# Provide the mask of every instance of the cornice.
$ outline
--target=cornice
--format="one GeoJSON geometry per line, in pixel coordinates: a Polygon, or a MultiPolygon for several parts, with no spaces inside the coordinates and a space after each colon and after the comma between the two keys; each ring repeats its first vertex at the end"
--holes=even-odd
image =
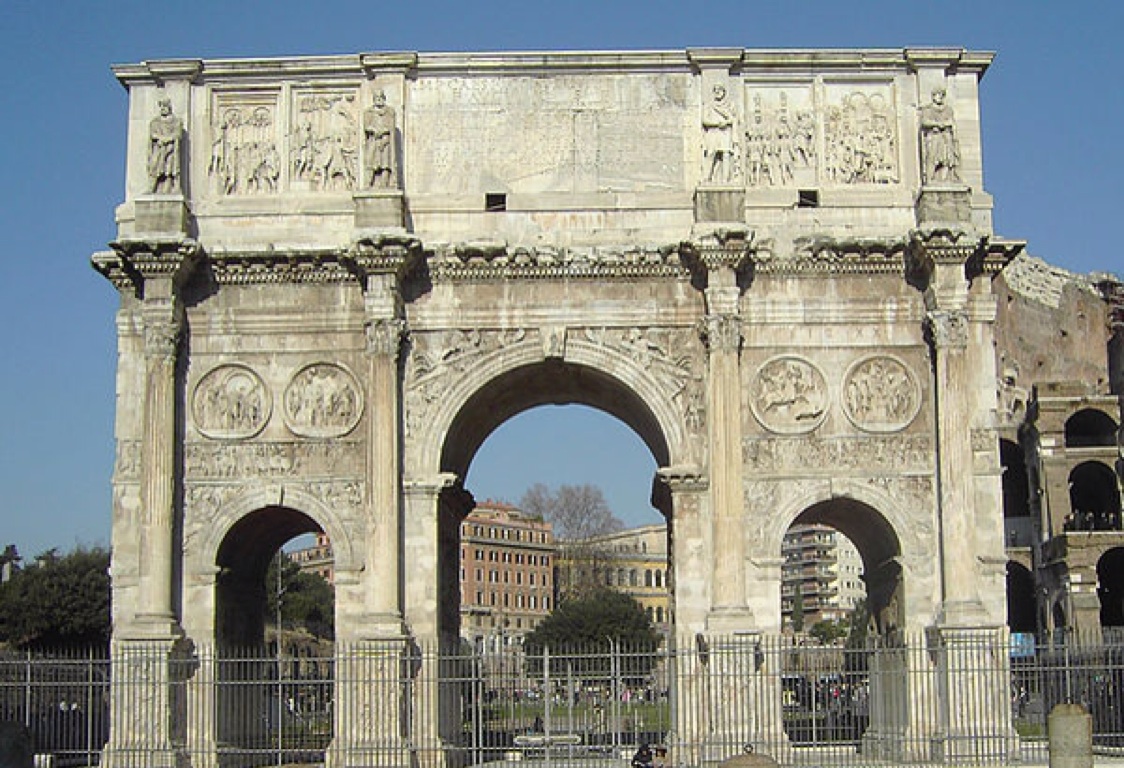
{"type": "Polygon", "coordinates": [[[347,263],[344,250],[339,248],[271,249],[260,250],[237,250],[211,249],[207,251],[206,260],[217,285],[241,285],[293,283],[304,284],[321,284],[351,282],[356,278],[347,263]]]}
{"type": "Polygon", "coordinates": [[[938,67],[950,72],[974,72],[981,77],[995,56],[992,52],[947,48],[861,49],[758,49],[703,47],[673,50],[447,52],[368,52],[342,55],[239,59],[166,59],[114,65],[112,71],[125,87],[182,78],[190,81],[275,79],[301,77],[372,77],[383,72],[420,75],[461,74],[518,74],[556,72],[682,72],[722,66],[739,70],[748,75],[785,72],[902,71],[938,67]]]}
{"type": "Polygon", "coordinates": [[[651,277],[686,278],[688,273],[675,247],[642,246],[574,248],[548,248],[513,246],[501,243],[464,243],[447,245],[435,249],[428,259],[429,273],[435,281],[544,280],[555,279],[631,279],[651,277]]]}
{"type": "Polygon", "coordinates": [[[797,239],[792,257],[774,257],[764,254],[755,259],[755,273],[760,274],[794,276],[820,276],[826,273],[835,274],[903,274],[907,243],[904,239],[841,239],[825,237],[797,239]]]}

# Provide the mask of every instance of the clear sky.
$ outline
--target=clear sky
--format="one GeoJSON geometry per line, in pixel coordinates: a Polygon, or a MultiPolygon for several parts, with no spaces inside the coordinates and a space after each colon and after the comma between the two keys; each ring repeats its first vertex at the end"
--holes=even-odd
{"type": "MultiPolygon", "coordinates": [[[[1029,241],[1029,251],[1071,270],[1124,272],[1115,230],[1122,214],[1124,96],[1121,33],[1124,28],[1124,3],[1114,0],[1087,2],[895,0],[891,2],[696,0],[587,1],[386,0],[129,1],[7,0],[0,5],[0,509],[0,544],[15,543],[25,555],[79,544],[108,544],[113,440],[116,293],[89,265],[89,256],[115,237],[113,209],[123,197],[126,94],[109,72],[110,64],[171,57],[214,58],[411,50],[677,49],[692,46],[894,48],[935,45],[999,51],[981,89],[985,188],[994,196],[997,233],[1029,241]]],[[[529,483],[599,483],[618,515],[632,523],[653,522],[647,503],[654,463],[629,430],[586,410],[549,408],[510,420],[486,443],[468,477],[476,496],[517,500],[529,483]]]]}

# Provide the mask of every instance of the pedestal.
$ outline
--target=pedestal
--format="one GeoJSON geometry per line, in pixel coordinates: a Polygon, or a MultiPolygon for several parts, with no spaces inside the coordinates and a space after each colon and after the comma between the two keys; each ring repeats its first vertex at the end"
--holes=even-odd
{"type": "Polygon", "coordinates": [[[925,185],[919,194],[916,203],[916,213],[919,229],[944,229],[961,230],[971,223],[970,190],[966,185],[925,185]]]}
{"type": "Polygon", "coordinates": [[[718,187],[700,187],[695,191],[694,202],[695,221],[701,223],[743,223],[745,218],[745,192],[744,188],[718,187]]]}
{"type": "Polygon", "coordinates": [[[185,759],[186,723],[185,681],[193,670],[190,661],[182,652],[183,648],[178,638],[115,640],[111,650],[112,679],[110,736],[102,755],[101,765],[107,768],[176,768],[185,759]]]}
{"type": "Polygon", "coordinates": [[[186,235],[189,221],[187,204],[181,195],[151,195],[135,200],[135,235],[139,237],[151,235],[182,236],[186,235]]]}
{"type": "Polygon", "coordinates": [[[334,739],[326,754],[326,768],[350,768],[356,766],[367,768],[406,768],[412,764],[411,751],[407,741],[413,734],[403,734],[404,726],[411,718],[409,650],[411,645],[406,638],[381,640],[365,640],[345,645],[337,643],[335,674],[336,701],[334,711],[334,739]]]}
{"type": "Polygon", "coordinates": [[[402,230],[405,225],[405,217],[404,194],[399,190],[371,190],[355,194],[355,227],[360,230],[385,229],[402,230]]]}

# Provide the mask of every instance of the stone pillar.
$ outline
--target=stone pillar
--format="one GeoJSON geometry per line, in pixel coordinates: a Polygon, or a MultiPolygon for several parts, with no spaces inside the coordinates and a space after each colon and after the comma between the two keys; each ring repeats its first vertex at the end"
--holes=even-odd
{"type": "Polygon", "coordinates": [[[410,702],[409,690],[415,671],[411,649],[415,647],[406,637],[362,640],[351,643],[337,642],[335,668],[335,703],[333,711],[334,738],[325,758],[327,768],[405,768],[412,765],[411,734],[407,732],[410,702]]]}
{"type": "Polygon", "coordinates": [[[705,709],[709,714],[709,725],[702,757],[703,762],[722,761],[745,752],[746,748],[787,762],[790,753],[790,744],[783,730],[782,714],[783,708],[780,670],[767,668],[768,650],[772,650],[772,661],[779,662],[779,649],[765,649],[765,637],[755,632],[744,632],[731,635],[714,636],[706,641],[706,662],[703,666],[704,691],[707,701],[705,709]]]}
{"type": "Polygon", "coordinates": [[[364,507],[367,528],[364,579],[365,604],[363,626],[345,629],[353,637],[376,638],[401,638],[406,634],[401,607],[402,539],[401,455],[402,418],[399,355],[406,326],[402,316],[401,284],[420,255],[417,242],[403,237],[386,236],[362,239],[354,245],[347,257],[348,264],[361,281],[364,293],[364,320],[367,344],[367,413],[366,454],[367,458],[364,507]]]}
{"type": "MultiPolygon", "coordinates": [[[[407,612],[406,619],[415,639],[425,651],[423,664],[435,664],[441,652],[448,653],[456,647],[458,618],[459,558],[450,546],[451,538],[459,538],[459,522],[472,506],[471,495],[464,491],[459,477],[452,473],[442,473],[431,477],[408,480],[404,485],[406,501],[405,546],[410,553],[412,581],[405,585],[407,612]]],[[[408,738],[416,760],[423,766],[439,766],[446,750],[452,748],[461,725],[457,684],[443,684],[440,669],[423,667],[410,690],[408,738]]]]}
{"type": "Polygon", "coordinates": [[[747,603],[746,572],[746,549],[743,533],[744,523],[740,353],[742,340],[739,300],[740,295],[739,274],[747,260],[748,244],[744,234],[731,234],[721,241],[701,243],[690,252],[689,257],[699,279],[707,280],[704,292],[706,308],[702,334],[708,350],[707,387],[707,447],[709,469],[710,509],[712,517],[712,570],[710,578],[711,613],[706,622],[710,633],[729,633],[750,628],[753,622],[747,603]]]}
{"type": "MultiPolygon", "coordinates": [[[[106,276],[128,274],[143,335],[143,393],[140,444],[140,519],[135,521],[138,585],[135,613],[115,628],[111,654],[113,678],[110,736],[103,755],[104,765],[172,766],[184,739],[183,687],[176,682],[185,665],[177,657],[182,632],[177,617],[178,582],[180,578],[178,537],[180,524],[178,488],[180,480],[177,447],[181,419],[180,406],[179,356],[184,326],[182,290],[196,262],[197,248],[191,240],[172,239],[113,243],[114,253],[98,255],[94,263],[106,276]]],[[[130,301],[123,282],[118,283],[130,301]]]]}
{"type": "Polygon", "coordinates": [[[934,739],[934,759],[952,762],[1007,762],[1018,756],[1019,739],[1010,722],[1010,700],[1009,635],[1006,627],[984,628],[943,627],[936,629],[936,669],[938,693],[942,706],[941,718],[945,731],[934,739]]]}
{"type": "Polygon", "coordinates": [[[970,372],[967,368],[967,315],[962,309],[929,311],[926,319],[934,360],[937,445],[938,515],[940,520],[941,564],[944,598],[942,609],[942,624],[980,623],[984,618],[983,608],[976,594],[977,586],[975,535],[973,524],[972,485],[968,481],[973,468],[970,429],[972,415],[966,386],[970,372]]]}

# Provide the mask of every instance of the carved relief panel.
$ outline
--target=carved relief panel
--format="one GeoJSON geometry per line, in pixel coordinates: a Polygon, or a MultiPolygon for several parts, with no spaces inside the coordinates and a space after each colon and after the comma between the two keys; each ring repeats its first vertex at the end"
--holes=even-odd
{"type": "Polygon", "coordinates": [[[747,185],[754,187],[815,186],[818,148],[818,130],[811,88],[778,88],[751,85],[747,90],[747,114],[745,133],[747,185]]]}
{"type": "Polygon", "coordinates": [[[279,148],[280,138],[278,95],[275,91],[257,92],[220,92],[214,94],[211,113],[211,143],[208,172],[213,190],[222,196],[268,194],[278,192],[281,178],[282,158],[279,148]]]}
{"type": "Polygon", "coordinates": [[[890,85],[858,85],[834,84],[825,87],[822,113],[824,136],[823,179],[825,183],[848,185],[897,183],[900,179],[899,140],[898,114],[895,89],[890,85]]]}
{"type": "Polygon", "coordinates": [[[255,436],[262,431],[269,419],[272,407],[271,395],[259,376],[245,365],[220,365],[206,374],[196,384],[192,398],[192,414],[196,427],[204,436],[216,439],[243,439],[255,436]]]}
{"type": "Polygon", "coordinates": [[[321,191],[342,191],[355,189],[357,185],[359,156],[358,111],[355,90],[340,90],[295,91],[292,96],[289,138],[291,188],[321,191]]]}
{"type": "Polygon", "coordinates": [[[758,370],[751,385],[750,406],[755,418],[768,430],[782,434],[797,434],[810,432],[822,423],[828,411],[829,398],[824,375],[814,364],[802,358],[794,356],[780,356],[765,362],[758,370]]]}
{"type": "Polygon", "coordinates": [[[358,423],[363,411],[363,400],[359,385],[353,374],[341,365],[330,363],[313,363],[299,370],[292,378],[286,388],[283,398],[285,424],[295,434],[306,437],[322,438],[343,436],[352,431],[358,423]]]}
{"type": "Polygon", "coordinates": [[[921,406],[921,389],[915,376],[906,364],[897,358],[886,355],[877,355],[862,359],[853,364],[844,376],[842,398],[844,411],[851,423],[863,431],[872,432],[893,432],[902,430],[910,424],[917,415],[921,406]]]}

